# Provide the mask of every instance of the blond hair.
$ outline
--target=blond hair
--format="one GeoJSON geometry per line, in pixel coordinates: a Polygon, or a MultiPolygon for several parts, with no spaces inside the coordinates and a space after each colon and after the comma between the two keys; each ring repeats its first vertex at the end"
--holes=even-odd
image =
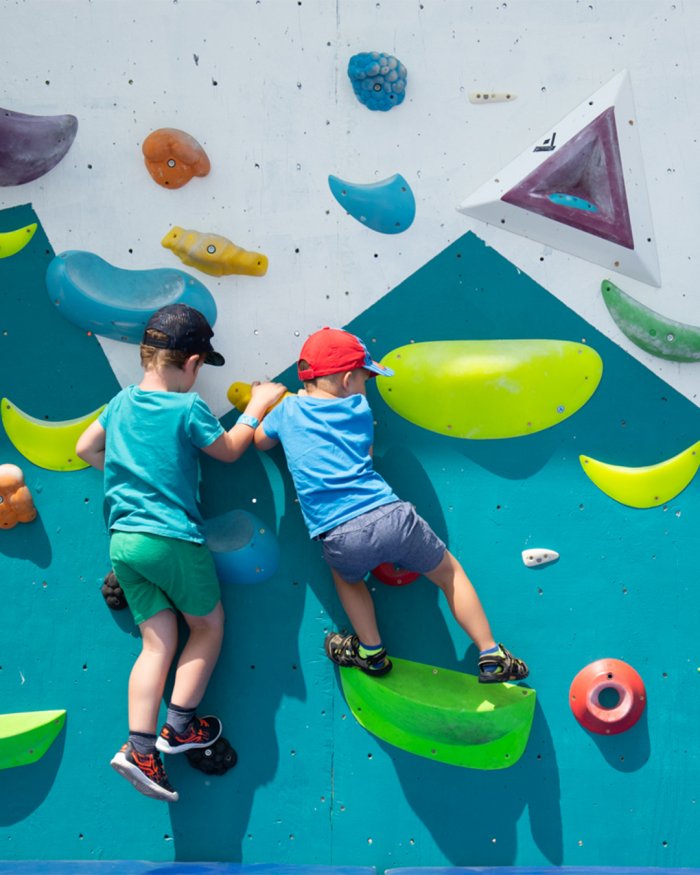
{"type": "MultiPolygon", "coordinates": [[[[182,370],[187,360],[191,357],[192,353],[176,349],[166,349],[150,345],[146,342],[141,342],[140,349],[141,366],[146,370],[155,369],[159,367],[175,367],[182,370]]],[[[163,341],[168,339],[168,335],[155,329],[147,329],[144,338],[156,341],[163,341]]]]}

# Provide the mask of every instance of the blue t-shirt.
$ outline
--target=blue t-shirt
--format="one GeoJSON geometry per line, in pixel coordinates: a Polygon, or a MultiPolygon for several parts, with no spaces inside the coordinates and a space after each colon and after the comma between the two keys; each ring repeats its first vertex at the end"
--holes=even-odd
{"type": "Polygon", "coordinates": [[[262,424],[266,435],[281,442],[295,486],[304,518],[311,538],[379,506],[399,500],[381,476],[374,470],[370,453],[374,430],[372,413],[365,396],[357,394],[342,398],[327,399],[310,396],[289,396],[267,414],[262,424]]]}
{"type": "Polygon", "coordinates": [[[108,527],[110,531],[146,532],[200,543],[204,542],[203,521],[197,504],[199,485],[199,450],[214,442],[225,430],[196,392],[145,391],[136,386],[128,386],[112,399],[98,419],[106,431],[104,478],[106,498],[109,510],[108,527]]]}

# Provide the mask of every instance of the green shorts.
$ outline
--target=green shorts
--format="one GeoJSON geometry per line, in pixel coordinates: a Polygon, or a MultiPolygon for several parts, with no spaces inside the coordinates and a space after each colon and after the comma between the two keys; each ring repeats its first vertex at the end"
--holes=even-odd
{"type": "Polygon", "coordinates": [[[211,553],[204,544],[140,532],[113,531],[110,540],[110,557],[115,575],[124,593],[135,622],[139,624],[165,609],[174,609],[196,616],[205,616],[215,608],[220,599],[220,587],[211,553]]]}

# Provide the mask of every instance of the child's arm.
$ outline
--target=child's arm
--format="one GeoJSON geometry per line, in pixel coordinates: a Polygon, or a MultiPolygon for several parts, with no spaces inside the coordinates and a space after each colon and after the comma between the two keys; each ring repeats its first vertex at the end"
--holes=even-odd
{"type": "Polygon", "coordinates": [[[76,447],[76,451],[77,455],[93,467],[99,470],[104,470],[106,435],[106,431],[99,421],[95,420],[87,427],[78,440],[76,447]]]}
{"type": "Polygon", "coordinates": [[[269,437],[265,432],[262,423],[256,429],[254,435],[254,444],[256,449],[260,451],[266,451],[271,449],[279,443],[278,439],[269,437]]]}
{"type": "MultiPolygon", "coordinates": [[[[227,462],[235,462],[252,443],[256,428],[237,422],[232,428],[207,447],[203,448],[203,452],[220,461],[227,462]]],[[[262,419],[267,411],[287,390],[283,384],[268,382],[253,385],[252,397],[244,412],[248,416],[253,417],[258,420],[262,419]]]]}

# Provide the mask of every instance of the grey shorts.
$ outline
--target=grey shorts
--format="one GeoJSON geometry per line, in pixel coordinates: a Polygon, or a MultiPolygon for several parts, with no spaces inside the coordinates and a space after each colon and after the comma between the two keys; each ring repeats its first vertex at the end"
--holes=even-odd
{"type": "Polygon", "coordinates": [[[413,505],[407,502],[399,501],[379,507],[340,525],[319,536],[325,561],[346,581],[355,582],[364,578],[368,572],[385,562],[391,562],[407,570],[423,573],[431,571],[440,563],[445,553],[446,545],[417,513],[413,505]]]}

